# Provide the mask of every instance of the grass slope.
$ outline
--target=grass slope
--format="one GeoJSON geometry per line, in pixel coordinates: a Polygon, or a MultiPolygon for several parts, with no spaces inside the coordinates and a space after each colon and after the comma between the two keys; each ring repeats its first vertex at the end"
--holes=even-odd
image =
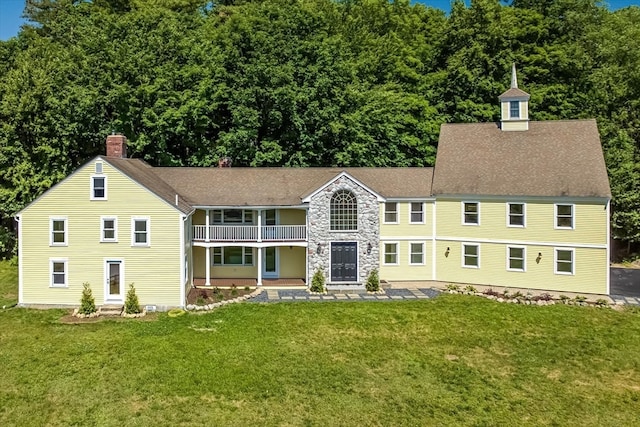
{"type": "Polygon", "coordinates": [[[429,301],[315,303],[237,304],[206,314],[171,318],[161,313],[155,321],[108,321],[94,324],[68,325],[59,323],[61,310],[38,311],[15,309],[0,312],[0,356],[3,372],[0,376],[0,425],[94,425],[117,426],[178,425],[513,425],[524,426],[565,425],[637,425],[640,402],[640,317],[637,312],[563,306],[538,307],[502,304],[474,297],[446,295],[429,301]]]}
{"type": "Polygon", "coordinates": [[[9,261],[0,261],[0,309],[3,306],[8,306],[17,303],[18,295],[18,272],[17,263],[9,261]]]}

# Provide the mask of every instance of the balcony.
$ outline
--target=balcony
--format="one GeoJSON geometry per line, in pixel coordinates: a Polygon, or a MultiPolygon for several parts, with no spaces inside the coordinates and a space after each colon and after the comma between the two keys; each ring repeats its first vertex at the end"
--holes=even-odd
{"type": "Polygon", "coordinates": [[[209,231],[207,236],[207,225],[193,225],[193,241],[210,242],[210,241],[229,242],[266,242],[299,241],[306,241],[307,238],[306,225],[277,225],[255,226],[250,225],[242,226],[214,225],[208,227],[209,231]]]}

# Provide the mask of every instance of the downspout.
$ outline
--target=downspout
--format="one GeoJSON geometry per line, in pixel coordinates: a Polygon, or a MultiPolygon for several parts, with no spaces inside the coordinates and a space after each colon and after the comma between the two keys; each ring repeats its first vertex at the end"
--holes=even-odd
{"type": "Polygon", "coordinates": [[[19,282],[18,297],[18,305],[21,306],[24,302],[24,284],[23,263],[22,230],[22,224],[20,215],[15,215],[14,218],[18,225],[18,278],[19,282]]]}

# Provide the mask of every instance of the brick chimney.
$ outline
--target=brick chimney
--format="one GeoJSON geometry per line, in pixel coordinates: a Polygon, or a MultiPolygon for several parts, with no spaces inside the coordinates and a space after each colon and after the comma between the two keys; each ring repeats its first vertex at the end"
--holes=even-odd
{"type": "Polygon", "coordinates": [[[232,159],[228,157],[224,157],[219,159],[219,165],[218,163],[219,168],[230,168],[232,165],[232,159]]]}
{"type": "Polygon", "coordinates": [[[127,154],[126,137],[121,134],[113,134],[106,137],[106,156],[109,157],[126,158],[127,154]]]}

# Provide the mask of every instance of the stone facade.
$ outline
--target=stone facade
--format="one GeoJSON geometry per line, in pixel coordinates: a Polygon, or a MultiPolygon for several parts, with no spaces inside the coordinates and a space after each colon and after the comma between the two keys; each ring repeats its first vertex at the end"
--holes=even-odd
{"type": "Polygon", "coordinates": [[[358,283],[364,284],[370,272],[374,269],[379,269],[379,203],[377,197],[369,191],[347,176],[342,175],[317,193],[310,199],[308,214],[308,247],[309,279],[319,269],[323,272],[328,283],[330,281],[331,242],[357,242],[358,258],[358,267],[357,271],[358,283]],[[347,190],[352,192],[357,199],[358,217],[358,229],[354,231],[330,231],[330,201],[335,192],[340,190],[347,190]],[[371,248],[370,253],[367,253],[369,243],[371,248]],[[322,250],[318,253],[319,244],[322,250]]]}

